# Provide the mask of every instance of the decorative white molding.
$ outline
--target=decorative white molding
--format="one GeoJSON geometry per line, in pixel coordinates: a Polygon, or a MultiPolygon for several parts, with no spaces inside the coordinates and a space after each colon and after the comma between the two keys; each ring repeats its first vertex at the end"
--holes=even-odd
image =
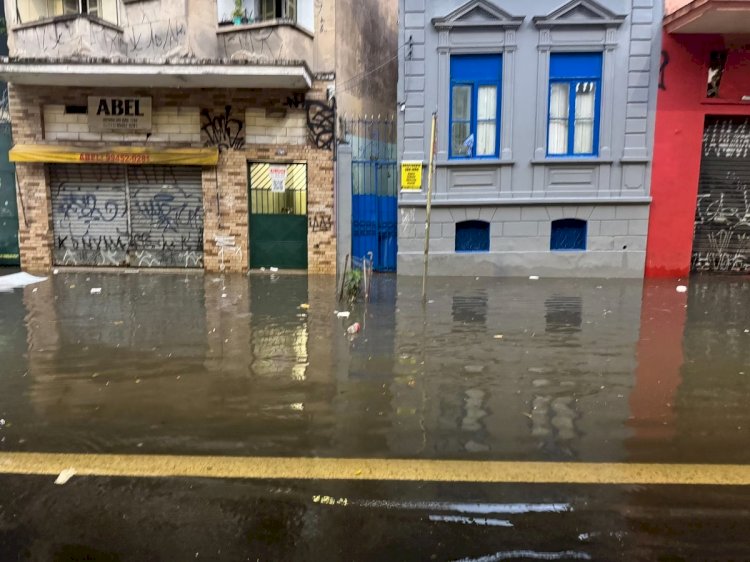
{"type": "Polygon", "coordinates": [[[617,27],[625,20],[626,16],[617,14],[593,0],[573,0],[545,16],[534,16],[533,21],[535,26],[539,28],[547,28],[559,26],[596,26],[607,27],[612,26],[617,27]]]}
{"type": "Polygon", "coordinates": [[[471,0],[456,10],[444,17],[434,18],[432,22],[435,28],[439,30],[459,28],[516,29],[523,23],[525,16],[513,16],[487,0],[471,0]]]}

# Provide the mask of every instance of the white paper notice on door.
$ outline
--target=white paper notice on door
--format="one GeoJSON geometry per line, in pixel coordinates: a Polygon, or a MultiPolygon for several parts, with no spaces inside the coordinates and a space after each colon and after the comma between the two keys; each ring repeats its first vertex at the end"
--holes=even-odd
{"type": "Polygon", "coordinates": [[[283,165],[273,165],[269,167],[269,173],[271,180],[271,193],[285,193],[285,186],[287,175],[287,166],[283,165]]]}

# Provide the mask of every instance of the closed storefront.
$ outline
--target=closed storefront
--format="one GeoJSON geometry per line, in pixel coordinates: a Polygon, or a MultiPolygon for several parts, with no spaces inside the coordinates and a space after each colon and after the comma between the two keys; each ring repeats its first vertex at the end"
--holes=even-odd
{"type": "Polygon", "coordinates": [[[283,269],[306,269],[308,265],[307,164],[284,164],[250,163],[250,268],[275,267],[283,269]]]}
{"type": "Polygon", "coordinates": [[[698,197],[696,209],[692,262],[692,270],[697,272],[750,273],[750,117],[707,117],[703,141],[703,155],[701,165],[698,197]]]}
{"type": "Polygon", "coordinates": [[[203,199],[200,167],[161,165],[127,166],[114,164],[49,164],[48,168],[54,237],[53,248],[53,264],[68,266],[83,266],[179,268],[203,268],[203,199]]]}

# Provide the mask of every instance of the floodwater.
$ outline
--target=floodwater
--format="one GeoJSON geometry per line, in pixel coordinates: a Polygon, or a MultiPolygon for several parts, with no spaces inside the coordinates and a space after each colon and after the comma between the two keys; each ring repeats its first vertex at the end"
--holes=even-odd
{"type": "Polygon", "coordinates": [[[421,306],[419,279],[377,277],[369,304],[354,306],[349,320],[338,319],[333,311],[348,308],[338,303],[332,279],[297,276],[230,276],[61,273],[38,285],[0,295],[0,417],[7,421],[0,434],[0,451],[22,451],[482,459],[744,463],[750,457],[750,282],[739,278],[693,278],[687,294],[677,293],[675,281],[578,280],[432,279],[426,309],[421,306]],[[351,338],[345,329],[358,320],[363,331],[351,338]]]}
{"type": "MultiPolygon", "coordinates": [[[[0,452],[38,452],[547,461],[750,464],[750,280],[736,277],[694,277],[685,293],[676,292],[677,281],[477,279],[433,279],[423,308],[420,279],[376,276],[369,303],[348,307],[337,300],[333,279],[299,276],[63,272],[42,283],[0,295],[0,452]],[[350,337],[345,330],[358,321],[362,331],[350,337]],[[351,311],[349,319],[336,318],[337,309],[351,311]]],[[[75,478],[66,486],[53,486],[50,478],[0,475],[0,560],[543,560],[750,559],[750,489],[714,486],[576,486],[409,482],[226,481],[189,479],[75,478]],[[335,505],[322,505],[320,497],[335,498],[335,505]]]]}

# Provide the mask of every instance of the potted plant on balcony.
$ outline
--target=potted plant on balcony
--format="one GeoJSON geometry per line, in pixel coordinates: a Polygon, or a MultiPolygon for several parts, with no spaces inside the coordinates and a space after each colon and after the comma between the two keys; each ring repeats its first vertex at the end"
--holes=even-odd
{"type": "Polygon", "coordinates": [[[243,0],[234,0],[234,10],[232,14],[233,18],[233,23],[236,25],[241,25],[243,16],[244,15],[243,0]]]}

